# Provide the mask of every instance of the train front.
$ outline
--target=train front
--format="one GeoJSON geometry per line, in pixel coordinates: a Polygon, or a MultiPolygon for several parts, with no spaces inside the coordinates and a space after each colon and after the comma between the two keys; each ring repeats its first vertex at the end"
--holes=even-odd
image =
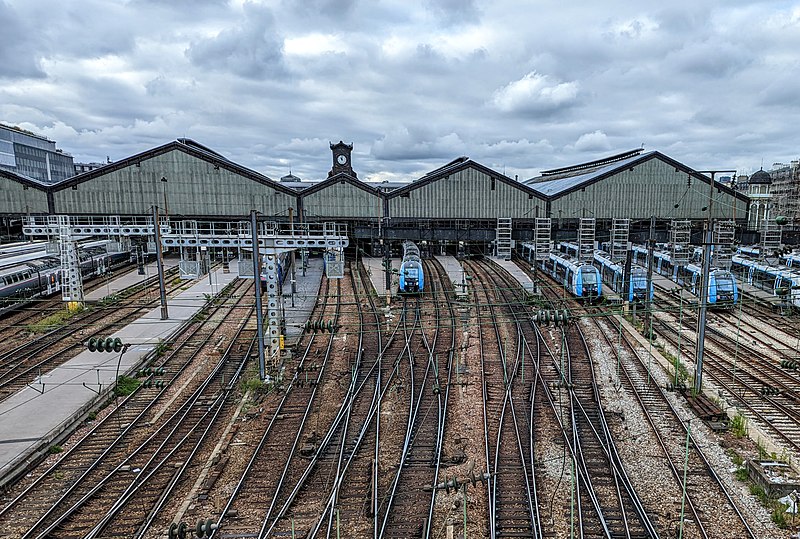
{"type": "Polygon", "coordinates": [[[584,264],[578,267],[576,283],[575,284],[575,291],[577,296],[593,301],[599,299],[602,295],[600,276],[599,271],[592,264],[584,264]]]}
{"type": "Polygon", "coordinates": [[[709,284],[709,290],[708,299],[710,303],[718,307],[733,307],[738,301],[738,288],[734,276],[730,271],[724,270],[713,270],[709,284]]]}
{"type": "MultiPolygon", "coordinates": [[[[637,267],[631,270],[630,285],[630,296],[627,301],[634,302],[645,302],[648,298],[647,273],[643,268],[637,267]]],[[[650,299],[652,299],[652,285],[650,288],[650,299]]]]}
{"type": "Polygon", "coordinates": [[[400,292],[407,294],[419,294],[422,290],[422,268],[421,261],[418,257],[411,256],[404,259],[401,265],[400,272],[400,292]]]}

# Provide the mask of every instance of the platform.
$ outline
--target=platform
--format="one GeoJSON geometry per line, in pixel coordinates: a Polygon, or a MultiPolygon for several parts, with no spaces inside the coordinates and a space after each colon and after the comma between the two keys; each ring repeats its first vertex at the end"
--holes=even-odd
{"type": "MultiPolygon", "coordinates": [[[[92,282],[93,285],[101,281],[105,281],[101,286],[90,292],[84,295],[84,300],[88,302],[99,301],[120,291],[157,275],[157,262],[152,262],[144,265],[145,275],[140,275],[136,266],[131,270],[127,267],[123,271],[117,270],[113,274],[100,277],[92,282]]],[[[165,271],[173,267],[177,266],[179,262],[179,258],[165,258],[163,262],[165,271]]]]}
{"type": "MultiPolygon", "coordinates": [[[[383,258],[375,257],[363,257],[361,260],[367,270],[374,289],[379,297],[384,297],[386,293],[385,282],[385,273],[383,265],[383,258]]],[[[392,273],[391,280],[391,296],[393,297],[397,295],[399,284],[399,276],[398,276],[401,261],[398,257],[390,259],[392,269],[397,271],[398,273],[392,273]]]]}
{"type": "MultiPolygon", "coordinates": [[[[789,305],[784,304],[780,299],[770,292],[746,283],[742,283],[742,281],[737,278],[737,283],[739,286],[741,292],[773,306],[776,310],[781,308],[783,306],[789,309],[789,305]]],[[[748,299],[741,296],[745,303],[747,303],[748,299]]]]}
{"type": "Polygon", "coordinates": [[[215,295],[238,276],[238,268],[233,261],[228,274],[220,268],[167,301],[169,320],[161,320],[161,307],[157,307],[119,331],[107,336],[120,338],[131,345],[124,355],[84,351],[62,365],[44,375],[36,382],[0,403],[0,488],[8,474],[54,442],[74,421],[90,411],[100,400],[107,398],[106,393],[114,383],[118,375],[132,370],[163,340],[170,339],[197,312],[204,306],[209,295],[215,295]]]}
{"type": "Polygon", "coordinates": [[[532,280],[515,262],[511,261],[494,258],[489,259],[507,271],[520,285],[528,294],[533,294],[535,291],[535,287],[532,280]]]}
{"type": "Polygon", "coordinates": [[[292,299],[290,276],[284,281],[283,290],[284,315],[286,323],[286,329],[285,338],[288,345],[293,345],[303,333],[303,328],[317,302],[320,285],[324,271],[322,257],[312,257],[308,259],[308,263],[305,273],[302,268],[300,257],[296,257],[297,268],[295,272],[296,286],[296,292],[292,299]]]}
{"type": "Polygon", "coordinates": [[[468,282],[465,279],[466,275],[463,267],[457,258],[453,256],[435,256],[435,259],[440,263],[447,274],[457,298],[466,297],[469,292],[468,282]]]}
{"type": "Polygon", "coordinates": [[[669,292],[683,288],[679,284],[673,281],[667,277],[657,273],[653,270],[652,277],[654,286],[658,287],[669,292]]]}

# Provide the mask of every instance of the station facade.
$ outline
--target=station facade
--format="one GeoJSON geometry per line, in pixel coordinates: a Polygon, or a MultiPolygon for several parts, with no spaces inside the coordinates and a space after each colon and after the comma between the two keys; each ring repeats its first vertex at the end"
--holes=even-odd
{"type": "Polygon", "coordinates": [[[437,252],[451,252],[459,245],[473,245],[484,253],[495,239],[499,219],[511,219],[513,240],[531,240],[536,218],[551,218],[555,239],[571,237],[581,218],[595,218],[600,236],[615,218],[632,219],[632,240],[649,230],[652,217],[657,223],[657,240],[665,241],[670,220],[689,220],[695,223],[698,234],[707,218],[733,220],[747,234],[749,197],[657,151],[634,150],[595,161],[544,172],[538,177],[519,182],[466,157],[458,158],[408,184],[389,186],[361,181],[352,165],[352,145],[341,142],[330,145],[333,163],[327,178],[317,182],[279,181],[237,164],[191,139],[180,139],[50,185],[9,170],[0,170],[0,213],[7,215],[53,214],[147,216],[155,205],[172,218],[206,220],[245,220],[254,208],[265,219],[281,222],[310,222],[335,221],[348,224],[349,233],[356,244],[371,248],[400,239],[413,239],[435,247],[437,252]]]}

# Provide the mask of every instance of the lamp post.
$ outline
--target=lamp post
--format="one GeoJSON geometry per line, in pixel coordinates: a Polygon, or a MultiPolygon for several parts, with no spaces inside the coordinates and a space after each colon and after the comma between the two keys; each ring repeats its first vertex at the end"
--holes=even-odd
{"type": "Polygon", "coordinates": [[[162,176],[160,180],[163,184],[164,205],[165,213],[165,217],[169,218],[168,217],[169,213],[168,208],[167,187],[168,181],[166,177],[162,176]]]}

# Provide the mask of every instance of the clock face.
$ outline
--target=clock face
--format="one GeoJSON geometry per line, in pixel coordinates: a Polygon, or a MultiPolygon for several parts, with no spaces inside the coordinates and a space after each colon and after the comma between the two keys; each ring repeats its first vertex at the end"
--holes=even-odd
{"type": "Polygon", "coordinates": [[[340,165],[344,165],[347,161],[347,156],[341,154],[337,156],[337,161],[340,165]]]}

